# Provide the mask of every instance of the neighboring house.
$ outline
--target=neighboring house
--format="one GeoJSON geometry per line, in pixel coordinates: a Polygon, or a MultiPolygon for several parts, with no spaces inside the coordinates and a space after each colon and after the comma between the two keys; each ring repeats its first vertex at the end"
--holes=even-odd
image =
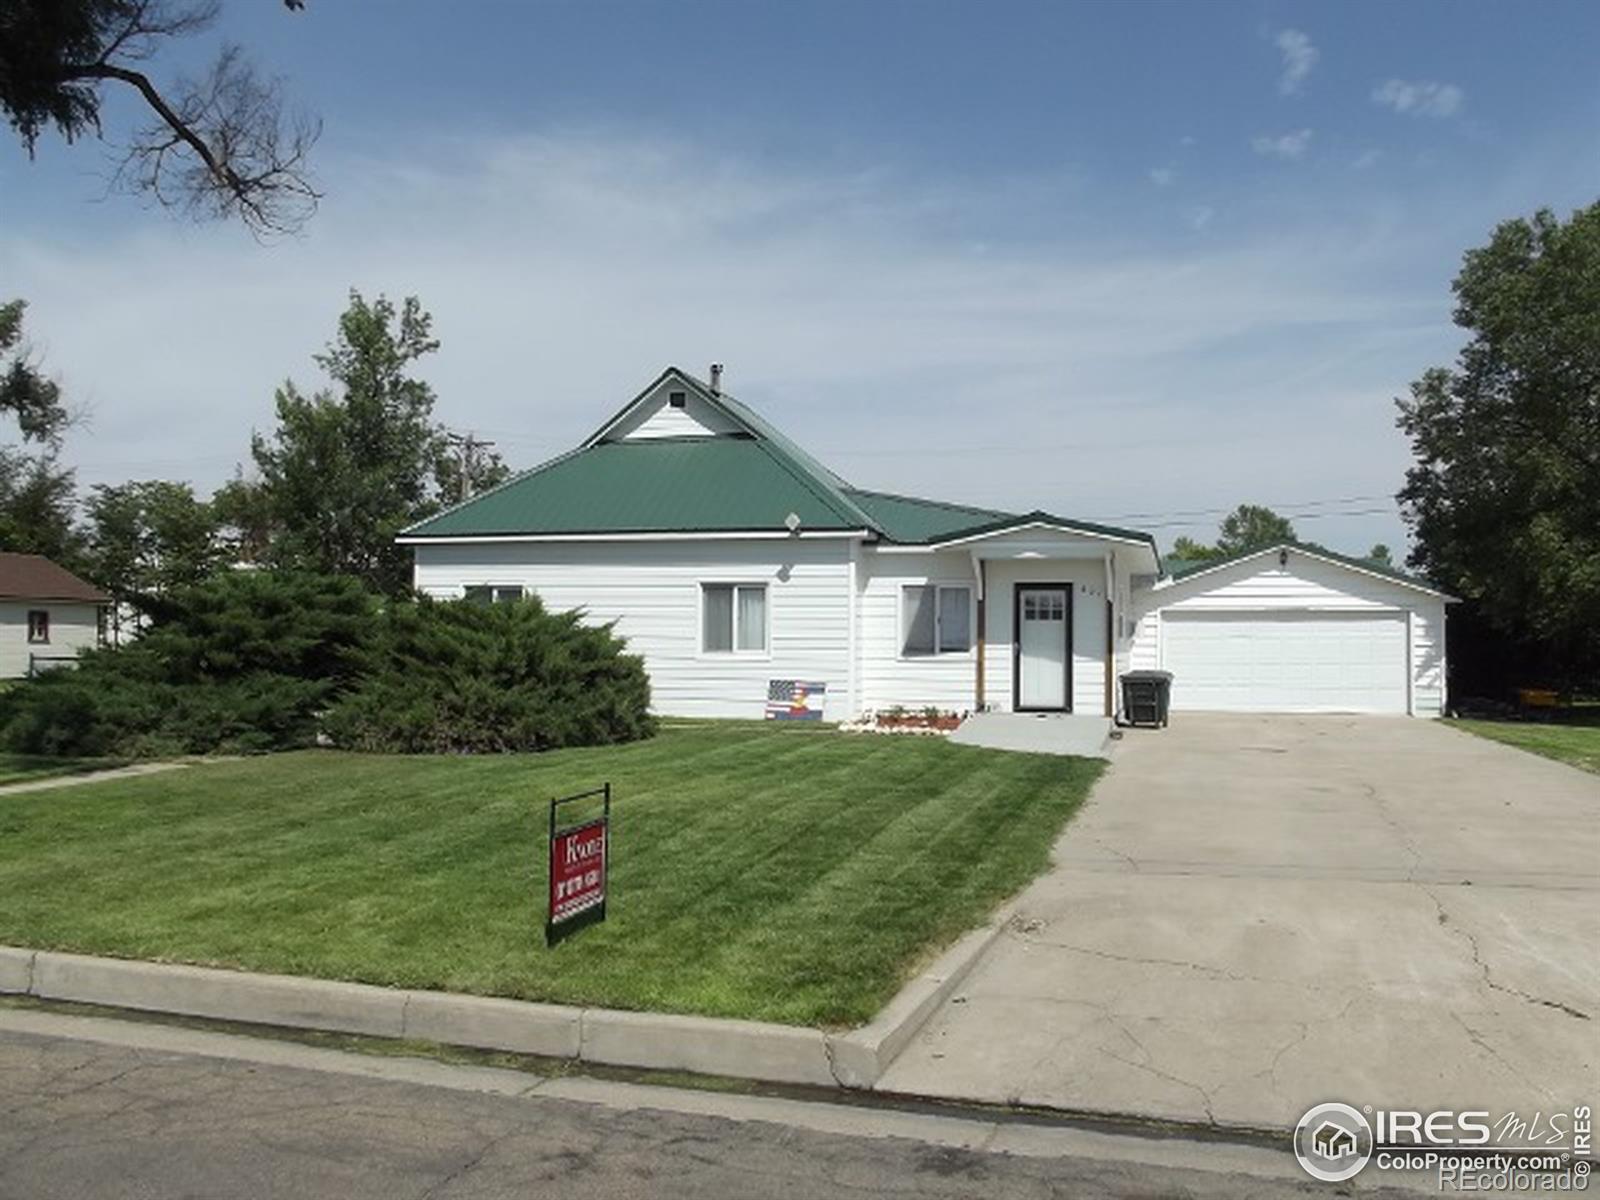
{"type": "Polygon", "coordinates": [[[84,649],[99,645],[102,637],[104,607],[110,603],[110,597],[53,562],[39,555],[0,552],[0,678],[19,678],[71,662],[84,649]]]}
{"type": "Polygon", "coordinates": [[[761,717],[774,680],[823,683],[828,720],[892,707],[1113,714],[1120,702],[1115,677],[1132,666],[1165,666],[1179,674],[1173,705],[1436,713],[1443,680],[1443,595],[1415,580],[1294,546],[1178,581],[1165,574],[1151,534],[1038,512],[1020,514],[872,491],[846,483],[721,389],[671,367],[575,450],[404,531],[399,540],[415,548],[415,587],[429,595],[496,603],[534,592],[553,609],[580,608],[596,622],[612,622],[649,669],[657,711],[684,716],[761,717]],[[1268,624],[1290,669],[1264,673],[1253,644],[1219,659],[1213,644],[1238,632],[1195,638],[1187,633],[1190,609],[1268,624]]]}

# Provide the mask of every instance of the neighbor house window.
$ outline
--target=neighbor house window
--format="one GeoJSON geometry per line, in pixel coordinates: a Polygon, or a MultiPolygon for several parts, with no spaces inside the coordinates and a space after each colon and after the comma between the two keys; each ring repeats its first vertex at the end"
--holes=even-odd
{"type": "Polygon", "coordinates": [[[767,589],[765,584],[704,584],[702,588],[702,649],[706,652],[763,652],[767,645],[767,589]]]}
{"type": "Polygon", "coordinates": [[[929,585],[904,586],[902,593],[902,656],[925,656],[946,653],[962,653],[970,650],[972,634],[972,609],[971,588],[964,586],[929,585]]]}
{"type": "Polygon", "coordinates": [[[488,585],[467,585],[464,589],[464,599],[471,603],[485,606],[496,603],[508,603],[521,600],[524,595],[524,589],[517,585],[506,586],[488,585]]]}
{"type": "Polygon", "coordinates": [[[28,642],[36,644],[49,642],[50,621],[48,610],[30,610],[27,617],[28,627],[28,642]]]}

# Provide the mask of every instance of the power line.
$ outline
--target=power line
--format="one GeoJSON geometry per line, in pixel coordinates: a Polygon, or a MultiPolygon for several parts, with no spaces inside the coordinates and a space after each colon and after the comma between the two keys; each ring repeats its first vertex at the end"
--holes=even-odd
{"type": "MultiPolygon", "coordinates": [[[[1395,510],[1391,506],[1370,508],[1292,514],[1294,521],[1300,521],[1330,517],[1349,517],[1393,514],[1395,510]]],[[[1141,527],[1150,530],[1173,528],[1195,528],[1210,521],[1186,521],[1145,522],[1141,527]]]]}
{"type": "MultiPolygon", "coordinates": [[[[1288,502],[1273,502],[1262,505],[1278,512],[1306,508],[1321,508],[1331,505],[1354,504],[1382,501],[1392,501],[1393,497],[1386,494],[1377,494],[1288,502]]],[[[1114,521],[1123,520],[1161,519],[1191,516],[1201,517],[1226,514],[1232,512],[1236,506],[1178,510],[1123,513],[1103,519],[1114,521]]],[[[1315,514],[1305,513],[1292,515],[1310,516],[1315,514]]]]}

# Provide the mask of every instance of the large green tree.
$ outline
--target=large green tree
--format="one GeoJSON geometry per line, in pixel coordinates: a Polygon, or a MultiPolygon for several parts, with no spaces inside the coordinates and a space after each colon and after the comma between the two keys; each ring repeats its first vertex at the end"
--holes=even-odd
{"type": "Polygon", "coordinates": [[[1297,540],[1296,532],[1291,521],[1262,505],[1242,504],[1221,521],[1216,546],[1221,555],[1241,554],[1297,540]]]}
{"type": "Polygon", "coordinates": [[[75,565],[82,544],[74,523],[75,480],[73,472],[59,465],[60,438],[71,421],[57,383],[44,374],[27,348],[23,328],[25,302],[17,299],[0,305],[0,413],[15,419],[24,445],[0,446],[0,550],[42,554],[66,565],[75,565]]]}
{"type": "Polygon", "coordinates": [[[115,596],[136,601],[144,597],[159,596],[203,581],[227,561],[229,550],[219,535],[218,520],[209,503],[196,497],[190,485],[161,479],[95,486],[85,507],[88,520],[86,561],[91,577],[115,596]]]}
{"type": "Polygon", "coordinates": [[[1187,537],[1178,537],[1171,553],[1174,558],[1186,561],[1205,561],[1242,554],[1298,539],[1292,521],[1263,506],[1242,503],[1220,522],[1217,541],[1214,545],[1207,545],[1187,537]]]}
{"type": "Polygon", "coordinates": [[[1500,224],[1486,245],[1468,252],[1454,284],[1456,322],[1469,336],[1454,366],[1430,369],[1399,402],[1399,426],[1409,436],[1415,461],[1399,497],[1416,542],[1410,561],[1470,604],[1500,634],[1542,649],[1545,669],[1572,679],[1600,669],[1600,203],[1561,220],[1548,211],[1500,224]]]}
{"type": "MultiPolygon", "coordinates": [[[[432,387],[413,374],[416,362],[438,348],[430,317],[413,296],[398,307],[382,296],[371,302],[353,290],[333,343],[316,360],[337,386],[308,396],[288,382],[276,393],[277,428],[271,436],[253,436],[252,453],[260,478],[256,485],[241,484],[227,501],[232,509],[268,523],[268,560],[278,565],[360,577],[373,588],[398,596],[410,588],[410,553],[393,541],[402,528],[437,511],[462,492],[461,464],[442,427],[431,420],[435,397],[432,387]]],[[[505,466],[493,454],[479,454],[470,463],[473,490],[504,478],[505,466]]]]}
{"type": "MultiPolygon", "coordinates": [[[[41,134],[52,128],[69,142],[101,133],[112,91],[129,96],[146,118],[124,136],[114,182],[155,202],[202,216],[237,217],[258,234],[295,230],[315,207],[318,195],[307,174],[306,157],[320,130],[314,119],[286,112],[279,81],[259,73],[236,45],[224,45],[205,72],[195,77],[175,76],[158,83],[148,64],[163,51],[210,28],[219,13],[219,0],[5,0],[0,5],[0,108],[31,155],[41,134]]],[[[303,8],[303,0],[284,0],[289,10],[303,8]]]]}

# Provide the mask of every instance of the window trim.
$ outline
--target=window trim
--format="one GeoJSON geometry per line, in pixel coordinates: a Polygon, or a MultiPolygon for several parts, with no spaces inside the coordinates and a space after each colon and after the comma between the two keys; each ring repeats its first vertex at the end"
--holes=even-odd
{"type": "Polygon", "coordinates": [[[715,661],[733,658],[755,661],[771,660],[772,639],[772,599],[773,591],[768,578],[737,578],[715,577],[696,581],[696,611],[695,634],[697,650],[696,658],[715,661]],[[708,650],[705,644],[705,601],[707,588],[728,587],[735,589],[732,606],[731,648],[727,650],[708,650]],[[743,587],[760,587],[764,593],[763,615],[764,619],[763,646],[760,650],[738,649],[738,632],[739,610],[737,590],[743,587]]]}
{"type": "Polygon", "coordinates": [[[903,579],[898,583],[896,611],[896,661],[915,662],[942,659],[970,659],[974,656],[977,639],[977,615],[976,588],[971,581],[929,578],[920,580],[903,579]],[[927,653],[907,653],[905,649],[905,621],[908,589],[937,588],[932,651],[927,653]],[[965,650],[944,650],[940,648],[943,619],[942,592],[946,590],[962,590],[968,593],[967,646],[965,650]]]}
{"type": "Polygon", "coordinates": [[[29,645],[47,645],[51,643],[50,631],[51,622],[49,609],[29,609],[27,613],[27,641],[29,645]],[[42,636],[35,636],[35,617],[41,618],[39,625],[42,630],[42,636]]]}

